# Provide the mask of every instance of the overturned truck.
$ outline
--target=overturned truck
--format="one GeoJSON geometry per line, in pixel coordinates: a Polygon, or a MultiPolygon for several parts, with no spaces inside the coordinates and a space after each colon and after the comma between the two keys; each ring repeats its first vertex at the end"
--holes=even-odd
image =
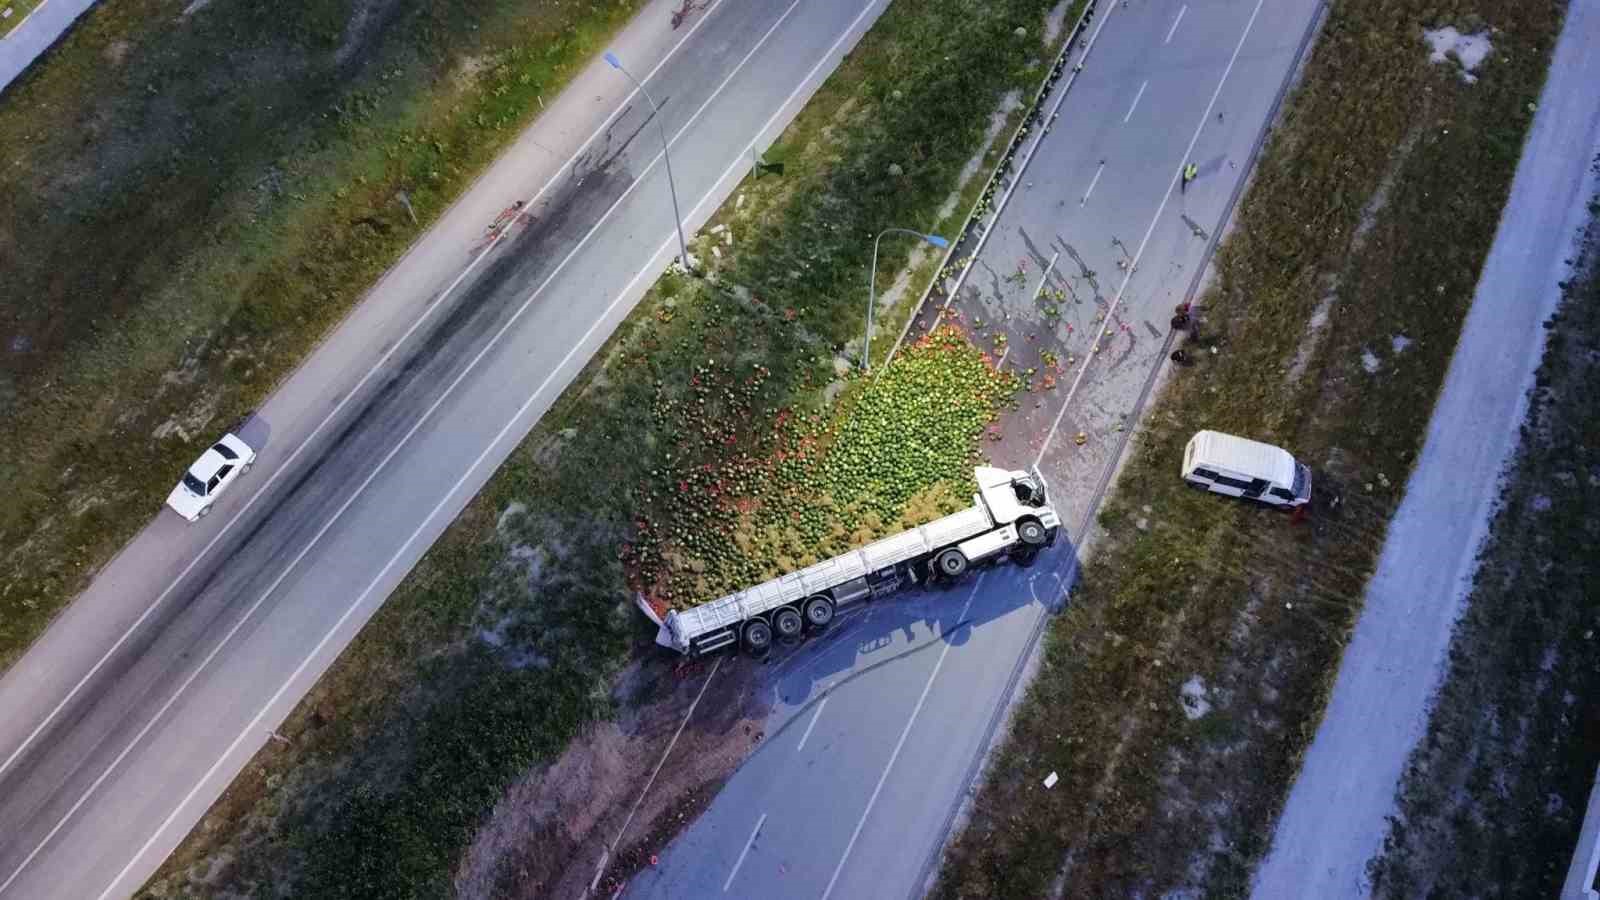
{"type": "Polygon", "coordinates": [[[693,657],[738,643],[753,654],[765,653],[775,636],[793,638],[831,623],[839,606],[892,593],[903,585],[936,578],[959,579],[972,565],[1008,556],[1026,564],[1055,541],[1060,527],[1059,515],[1048,504],[1045,481],[1038,473],[981,467],[974,469],[978,490],[971,507],[741,591],[682,610],[669,611],[663,619],[642,594],[636,597],[640,609],[659,627],[656,643],[693,657]]]}

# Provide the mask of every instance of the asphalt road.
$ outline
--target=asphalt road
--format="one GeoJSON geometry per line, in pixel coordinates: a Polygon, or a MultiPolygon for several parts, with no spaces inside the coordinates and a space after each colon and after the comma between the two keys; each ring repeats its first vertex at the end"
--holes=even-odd
{"type": "MultiPolygon", "coordinates": [[[[371,296],[241,429],[261,453],[257,465],[199,526],[163,512],[116,558],[0,683],[0,899],[127,897],[147,878],[605,339],[677,250],[656,122],[624,78],[597,60],[376,288],[371,296]],[[516,198],[530,198],[531,221],[517,226],[480,258],[484,228],[516,198]]],[[[747,171],[750,149],[765,148],[881,11],[882,2],[771,0],[717,2],[675,30],[668,23],[674,0],[656,0],[616,41],[615,48],[661,104],[679,196],[689,227],[704,220],[747,171]]]]}
{"type": "Polygon", "coordinates": [[[1072,60],[1085,63],[1078,77],[1057,82],[1066,97],[950,308],[969,330],[1007,335],[994,349],[1009,368],[1043,368],[1042,352],[1055,353],[1066,369],[1056,389],[1039,392],[1006,422],[1006,439],[989,447],[992,460],[1007,466],[1041,465],[1072,536],[1029,570],[1003,564],[938,594],[911,592],[861,615],[846,641],[830,641],[820,653],[788,662],[799,674],[781,688],[761,746],[732,777],[705,813],[631,882],[629,896],[672,898],[719,896],[878,898],[920,896],[1037,630],[1075,570],[1077,543],[1097,504],[1145,385],[1165,362],[1170,315],[1190,289],[1320,9],[1317,0],[1105,3],[1072,60]],[[1058,318],[1045,316],[1033,296],[1048,268],[1048,289],[1065,295],[1058,318]],[[1181,191],[1178,173],[1191,160],[1200,176],[1181,191]]]}

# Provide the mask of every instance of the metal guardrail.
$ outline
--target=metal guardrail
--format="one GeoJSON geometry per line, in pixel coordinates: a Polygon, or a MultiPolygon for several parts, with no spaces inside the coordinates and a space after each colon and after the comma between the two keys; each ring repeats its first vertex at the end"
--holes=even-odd
{"type": "Polygon", "coordinates": [[[930,297],[937,291],[945,298],[943,309],[958,292],[1034,153],[1042,140],[1073,81],[1071,76],[1063,87],[1049,116],[1044,118],[1032,144],[1016,167],[1013,182],[995,199],[1006,176],[1012,173],[1014,158],[1034,126],[1041,124],[1041,108],[1065,70],[1072,49],[1078,44],[1086,24],[1095,10],[1097,0],[1090,0],[1078,17],[1056,58],[1028,106],[1028,111],[1013,133],[1001,162],[992,172],[982,192],[970,208],[957,238],[951,244],[940,263],[938,271],[914,306],[894,344],[885,358],[885,365],[898,352],[930,297]],[[955,284],[946,292],[941,285],[949,276],[953,263],[964,255],[967,260],[957,274],[955,284]]]}

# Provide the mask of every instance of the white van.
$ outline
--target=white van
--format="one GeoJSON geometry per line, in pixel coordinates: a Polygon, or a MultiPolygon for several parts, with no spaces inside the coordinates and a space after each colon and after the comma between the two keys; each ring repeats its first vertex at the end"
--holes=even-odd
{"type": "Polygon", "coordinates": [[[1309,469],[1285,450],[1275,446],[1206,429],[1195,434],[1187,444],[1184,452],[1181,475],[1191,487],[1237,497],[1243,497],[1286,508],[1298,507],[1308,502],[1311,495],[1311,479],[1309,469]]]}

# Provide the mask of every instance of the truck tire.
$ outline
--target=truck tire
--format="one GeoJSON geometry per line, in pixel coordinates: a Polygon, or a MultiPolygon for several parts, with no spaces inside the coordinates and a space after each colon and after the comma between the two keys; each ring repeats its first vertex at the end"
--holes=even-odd
{"type": "Polygon", "coordinates": [[[1035,564],[1038,558],[1040,551],[1033,548],[1024,548],[1012,554],[1012,558],[1019,567],[1027,568],[1035,564]]]}
{"type": "Polygon", "coordinates": [[[759,655],[766,652],[770,647],[773,635],[772,628],[763,620],[758,618],[748,621],[743,627],[742,632],[745,649],[752,655],[759,655]]]}
{"type": "Polygon", "coordinates": [[[799,637],[804,627],[804,622],[800,613],[791,607],[785,607],[776,611],[773,617],[773,625],[779,637],[789,639],[799,637]]]}
{"type": "Polygon", "coordinates": [[[960,550],[953,548],[949,548],[936,555],[934,562],[934,566],[936,573],[946,578],[953,579],[957,578],[964,574],[968,566],[968,560],[960,550]]]}
{"type": "Polygon", "coordinates": [[[1032,518],[1022,520],[1017,527],[1019,539],[1028,546],[1037,548],[1045,544],[1048,538],[1048,532],[1040,522],[1032,518]]]}
{"type": "Polygon", "coordinates": [[[814,628],[822,628],[827,626],[834,616],[835,608],[833,602],[827,597],[818,594],[807,600],[804,605],[805,620],[814,628]]]}

